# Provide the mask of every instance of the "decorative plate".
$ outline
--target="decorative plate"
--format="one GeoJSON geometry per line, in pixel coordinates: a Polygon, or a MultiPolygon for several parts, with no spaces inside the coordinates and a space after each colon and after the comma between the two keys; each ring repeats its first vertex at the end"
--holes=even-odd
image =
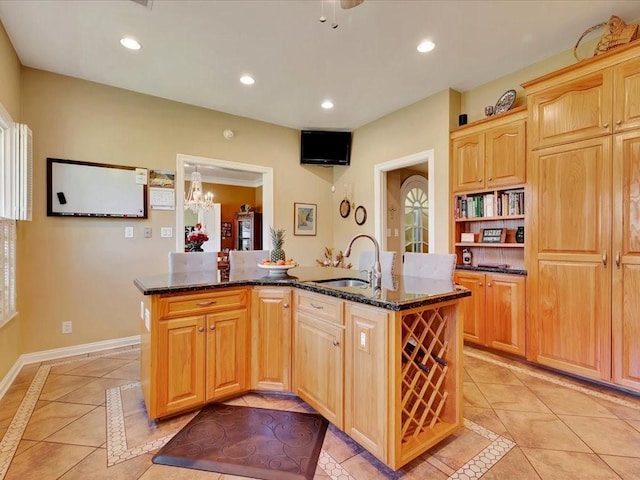
{"type": "Polygon", "coordinates": [[[494,108],[494,115],[508,111],[513,105],[515,101],[516,95],[516,90],[512,89],[505,92],[500,98],[497,102],[494,108]]]}
{"type": "Polygon", "coordinates": [[[358,206],[355,211],[354,215],[355,221],[358,225],[363,225],[366,221],[367,217],[367,213],[365,207],[363,206],[358,206]]]}
{"type": "Polygon", "coordinates": [[[349,200],[345,198],[346,199],[343,199],[340,205],[340,214],[342,218],[346,218],[348,217],[350,213],[351,207],[349,200]]]}
{"type": "Polygon", "coordinates": [[[299,266],[297,263],[293,264],[279,265],[266,265],[261,263],[257,263],[258,268],[267,270],[269,275],[274,276],[283,276],[287,275],[287,271],[292,268],[299,266]]]}

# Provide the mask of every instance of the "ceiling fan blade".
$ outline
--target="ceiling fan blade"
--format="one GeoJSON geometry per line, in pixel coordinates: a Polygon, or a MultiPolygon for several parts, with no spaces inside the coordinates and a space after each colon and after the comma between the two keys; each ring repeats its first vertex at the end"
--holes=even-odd
{"type": "Polygon", "coordinates": [[[340,4],[342,9],[349,9],[357,6],[363,3],[364,0],[340,0],[340,4]]]}

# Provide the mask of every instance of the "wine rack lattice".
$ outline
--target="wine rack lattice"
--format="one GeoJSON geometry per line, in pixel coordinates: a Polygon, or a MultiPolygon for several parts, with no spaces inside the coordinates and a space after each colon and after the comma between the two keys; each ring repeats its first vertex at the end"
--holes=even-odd
{"type": "Polygon", "coordinates": [[[448,396],[445,386],[445,380],[448,369],[446,358],[448,344],[445,338],[446,317],[442,315],[440,309],[436,309],[408,314],[402,318],[402,347],[401,436],[403,442],[408,442],[430,429],[440,421],[440,416],[448,396]]]}

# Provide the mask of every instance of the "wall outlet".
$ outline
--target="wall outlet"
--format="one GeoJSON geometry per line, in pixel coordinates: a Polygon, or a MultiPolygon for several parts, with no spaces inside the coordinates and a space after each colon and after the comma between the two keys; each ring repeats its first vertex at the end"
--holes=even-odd
{"type": "Polygon", "coordinates": [[[62,334],[68,334],[72,333],[72,321],[64,321],[66,322],[62,322],[62,334]]]}
{"type": "Polygon", "coordinates": [[[151,238],[152,234],[152,230],[151,227],[144,227],[143,231],[144,233],[144,238],[151,238]]]}
{"type": "Polygon", "coordinates": [[[164,238],[168,238],[172,237],[172,227],[161,227],[161,237],[164,238]]]}
{"type": "Polygon", "coordinates": [[[125,227],[125,238],[133,238],[134,236],[134,227],[125,227]]]}

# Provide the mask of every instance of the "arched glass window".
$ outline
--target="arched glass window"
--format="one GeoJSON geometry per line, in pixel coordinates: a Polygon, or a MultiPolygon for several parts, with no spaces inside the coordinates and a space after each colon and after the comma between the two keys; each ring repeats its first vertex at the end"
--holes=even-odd
{"type": "Polygon", "coordinates": [[[427,179],[419,175],[413,175],[404,181],[401,188],[401,193],[403,200],[403,220],[402,224],[403,238],[403,247],[405,252],[411,252],[428,253],[429,234],[428,227],[428,212],[427,179]]]}

